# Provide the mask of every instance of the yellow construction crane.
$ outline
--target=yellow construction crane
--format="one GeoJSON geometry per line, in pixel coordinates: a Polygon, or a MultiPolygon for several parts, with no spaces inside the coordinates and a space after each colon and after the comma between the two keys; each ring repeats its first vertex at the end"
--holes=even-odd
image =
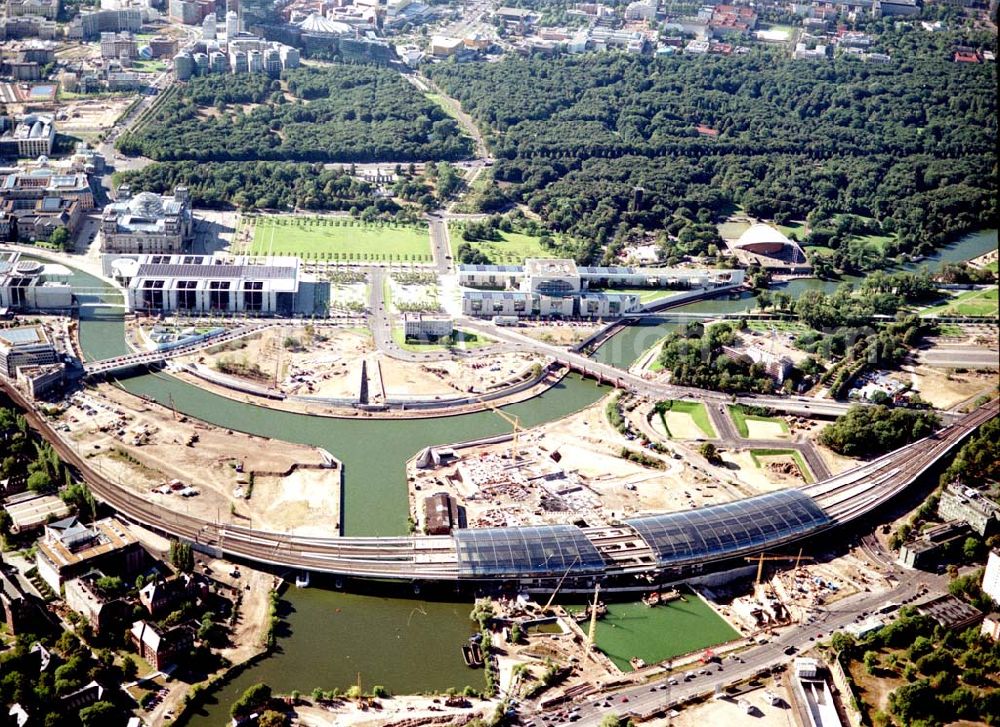
{"type": "Polygon", "coordinates": [[[508,423],[513,427],[513,434],[511,450],[511,462],[516,461],[519,453],[519,437],[523,429],[520,422],[520,418],[514,415],[511,415],[505,412],[490,401],[480,398],[479,401],[508,423]]]}
{"type": "Polygon", "coordinates": [[[755,584],[759,586],[761,582],[762,573],[762,569],[764,561],[795,561],[794,569],[798,568],[800,561],[805,560],[813,561],[814,558],[802,555],[801,548],[797,556],[767,555],[762,553],[756,556],[748,556],[744,559],[749,562],[757,562],[758,565],[755,584]]]}
{"type": "Polygon", "coordinates": [[[563,583],[573,568],[580,561],[580,557],[578,554],[573,561],[563,574],[558,582],[556,587],[546,604],[542,609],[542,613],[547,613],[550,609],[557,595],[561,588],[563,583]]]}

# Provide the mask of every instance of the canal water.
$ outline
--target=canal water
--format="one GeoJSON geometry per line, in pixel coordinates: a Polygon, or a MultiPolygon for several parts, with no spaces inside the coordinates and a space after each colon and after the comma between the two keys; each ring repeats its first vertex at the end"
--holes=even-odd
{"type": "MultiPolygon", "coordinates": [[[[629,660],[637,656],[649,665],[739,638],[739,633],[698,596],[687,591],[683,600],[677,600],[650,608],[641,602],[621,603],[609,603],[606,617],[596,623],[595,639],[601,649],[623,672],[635,670],[629,660]]],[[[586,622],[580,625],[585,631],[590,627],[586,622]]],[[[568,610],[583,610],[579,605],[568,610]]]]}
{"type": "MultiPolygon", "coordinates": [[[[751,312],[757,309],[757,295],[748,291],[744,291],[736,295],[725,296],[709,300],[698,301],[671,309],[658,316],[643,319],[623,330],[602,346],[592,357],[604,363],[625,367],[630,366],[640,355],[670,333],[683,327],[684,321],[670,319],[670,313],[711,313],[718,314],[751,312]]],[[[943,264],[969,260],[998,248],[998,230],[984,230],[970,234],[916,263],[909,263],[897,269],[913,272],[920,270],[938,270],[943,264]]],[[[819,290],[826,293],[832,293],[844,282],[856,283],[861,278],[853,276],[845,276],[839,280],[799,279],[792,280],[774,290],[790,294],[794,300],[809,290],[819,290]]]]}
{"type": "MultiPolygon", "coordinates": [[[[279,652],[245,671],[217,694],[217,698],[191,720],[192,726],[219,727],[227,722],[229,704],[248,686],[264,681],[279,691],[344,688],[361,677],[364,685],[382,684],[394,692],[408,692],[482,686],[482,673],[469,670],[461,659],[459,644],[470,633],[469,604],[346,594],[319,588],[287,591],[283,601],[288,632],[279,639],[279,652]]],[[[277,439],[322,446],[342,460],[345,466],[344,532],[349,535],[385,535],[405,533],[407,509],[403,463],[425,445],[465,440],[508,431],[510,426],[491,413],[409,421],[335,420],[273,411],[214,395],[162,374],[150,374],[122,381],[126,390],[175,405],[179,411],[211,423],[277,439]]],[[[598,629],[598,644],[618,659],[628,659],[629,649],[643,649],[642,642],[665,639],[667,634],[715,627],[673,620],[670,609],[647,609],[639,604],[613,606],[612,619],[598,629]]],[[[541,397],[505,409],[529,427],[564,416],[599,399],[607,390],[571,376],[564,384],[541,397]]],[[[80,316],[80,341],[86,358],[103,358],[127,353],[120,309],[86,308],[80,316]]],[[[626,367],[678,323],[660,321],[628,327],[597,353],[598,359],[626,367]]],[[[997,231],[975,233],[911,268],[927,267],[976,257],[997,247],[997,231]]],[[[697,302],[679,310],[697,312],[728,312],[755,308],[752,294],[736,298],[697,302]]],[[[783,288],[795,297],[808,289],[832,290],[838,283],[802,279],[783,288]]],[[[72,283],[92,289],[102,284],[93,277],[77,271],[72,283]]],[[[84,302],[120,302],[117,295],[81,296],[84,302]]]]}

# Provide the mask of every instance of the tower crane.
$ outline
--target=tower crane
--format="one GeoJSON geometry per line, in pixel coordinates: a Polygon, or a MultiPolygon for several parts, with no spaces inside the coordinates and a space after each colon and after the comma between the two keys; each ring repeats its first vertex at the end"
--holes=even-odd
{"type": "Polygon", "coordinates": [[[814,557],[802,555],[801,548],[797,556],[769,555],[762,553],[756,556],[748,556],[744,559],[749,562],[757,562],[758,565],[755,583],[758,587],[761,583],[762,571],[764,561],[795,561],[794,569],[798,568],[800,561],[804,560],[813,561],[814,557]]]}
{"type": "Polygon", "coordinates": [[[519,451],[519,440],[520,434],[523,430],[518,416],[507,413],[490,401],[480,398],[479,401],[501,418],[512,426],[513,430],[513,434],[511,450],[511,462],[515,461],[518,457],[519,451]]]}

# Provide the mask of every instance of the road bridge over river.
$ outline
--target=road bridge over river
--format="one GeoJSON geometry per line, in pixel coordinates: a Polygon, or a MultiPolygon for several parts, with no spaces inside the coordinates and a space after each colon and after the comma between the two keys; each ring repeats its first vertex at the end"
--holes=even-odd
{"type": "Polygon", "coordinates": [[[718,506],[631,520],[627,523],[601,527],[550,526],[458,531],[455,536],[342,537],[315,537],[256,530],[233,523],[203,520],[185,513],[168,510],[118,486],[100,473],[32,407],[20,391],[2,382],[10,397],[25,411],[31,425],[51,443],[61,458],[78,471],[96,496],[130,520],[164,534],[189,541],[208,552],[279,566],[355,577],[413,581],[489,582],[527,578],[540,588],[555,581],[574,568],[573,553],[590,559],[583,575],[590,578],[672,574],[689,564],[701,567],[712,562],[741,557],[812,536],[867,514],[907,488],[915,479],[961,443],[975,429],[998,413],[997,401],[992,401],[929,437],[876,460],[813,485],[718,506]],[[670,527],[695,534],[707,541],[701,526],[717,524],[712,550],[689,542],[686,560],[672,559],[668,569],[662,543],[649,538],[648,521],[660,518],[653,524],[670,538],[670,527]],[[490,563],[499,551],[516,552],[519,548],[527,560],[498,565],[490,563]],[[793,503],[787,513],[766,518],[768,502],[793,503]],[[744,505],[756,507],[762,517],[750,518],[739,509],[744,505]],[[745,534],[734,538],[732,530],[745,534]]]}

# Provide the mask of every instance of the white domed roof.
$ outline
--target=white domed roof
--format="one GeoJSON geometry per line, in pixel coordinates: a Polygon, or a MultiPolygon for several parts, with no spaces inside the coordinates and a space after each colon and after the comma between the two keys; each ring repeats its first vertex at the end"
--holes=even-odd
{"type": "Polygon", "coordinates": [[[154,219],[163,215],[163,204],[159,195],[149,192],[141,192],[128,202],[129,210],[134,214],[149,219],[154,219]]]}
{"type": "Polygon", "coordinates": [[[736,242],[736,246],[741,247],[752,244],[771,243],[792,244],[791,240],[784,235],[781,231],[769,225],[761,223],[756,223],[746,230],[736,242]]]}

